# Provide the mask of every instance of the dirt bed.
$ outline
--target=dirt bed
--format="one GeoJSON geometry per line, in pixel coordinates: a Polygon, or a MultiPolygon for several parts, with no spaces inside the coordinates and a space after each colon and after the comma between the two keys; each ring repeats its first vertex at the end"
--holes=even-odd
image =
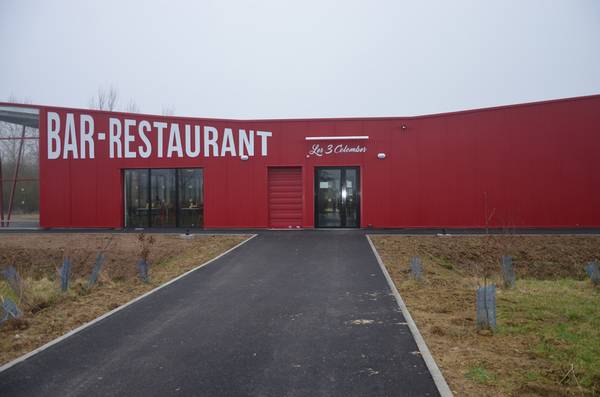
{"type": "Polygon", "coordinates": [[[139,278],[137,264],[142,254],[142,245],[139,234],[70,234],[0,234],[0,270],[12,265],[17,269],[22,280],[22,291],[14,292],[5,281],[0,279],[0,295],[7,296],[18,302],[23,314],[22,321],[12,321],[0,328],[0,364],[15,358],[115,308],[225,251],[250,236],[222,236],[196,235],[190,238],[177,235],[166,235],[154,234],[142,236],[148,249],[149,281],[144,283],[139,278]],[[65,293],[60,291],[58,271],[66,255],[70,258],[72,265],[69,290],[65,293]],[[98,251],[105,252],[106,259],[96,284],[89,288],[88,281],[98,251]]]}
{"type": "MultiPolygon", "coordinates": [[[[85,277],[89,275],[97,253],[102,250],[106,252],[106,262],[103,267],[104,276],[114,281],[136,278],[137,272],[136,263],[139,259],[140,247],[139,234],[22,234],[18,235],[2,235],[0,239],[0,264],[13,264],[22,275],[37,278],[43,277],[56,273],[62,262],[65,255],[71,258],[72,265],[71,272],[74,277],[85,277]]],[[[203,240],[200,236],[191,241],[175,235],[166,235],[148,234],[145,238],[153,238],[154,242],[151,246],[149,262],[153,264],[159,264],[185,250],[209,240],[203,240]]],[[[212,242],[218,240],[212,237],[212,242]]]]}
{"type": "Polygon", "coordinates": [[[582,279],[586,277],[584,266],[587,261],[600,259],[600,237],[580,236],[527,236],[507,235],[473,236],[431,237],[403,237],[400,245],[397,239],[377,238],[378,246],[385,250],[389,261],[397,261],[401,258],[405,259],[406,255],[417,255],[425,259],[433,259],[440,265],[470,275],[480,275],[483,268],[497,269],[500,256],[511,255],[518,276],[522,278],[532,277],[538,279],[560,279],[565,277],[582,279]]]}
{"type": "Polygon", "coordinates": [[[510,236],[446,237],[371,236],[385,264],[449,384],[457,396],[591,396],[600,393],[600,289],[592,286],[584,271],[585,262],[600,258],[600,237],[590,236],[510,236]],[[513,255],[518,279],[514,289],[498,288],[497,294],[498,328],[495,334],[475,331],[475,289],[486,280],[501,286],[499,272],[501,255],[513,255]],[[409,263],[413,255],[422,258],[425,278],[418,283],[410,276],[409,263]]]}

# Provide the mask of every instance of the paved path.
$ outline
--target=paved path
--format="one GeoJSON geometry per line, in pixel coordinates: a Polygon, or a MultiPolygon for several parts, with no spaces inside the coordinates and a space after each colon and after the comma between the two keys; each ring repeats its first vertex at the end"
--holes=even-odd
{"type": "Polygon", "coordinates": [[[356,231],[286,231],[282,232],[265,232],[229,254],[0,374],[0,396],[194,396],[434,396],[438,393],[416,345],[363,233],[356,231]]]}

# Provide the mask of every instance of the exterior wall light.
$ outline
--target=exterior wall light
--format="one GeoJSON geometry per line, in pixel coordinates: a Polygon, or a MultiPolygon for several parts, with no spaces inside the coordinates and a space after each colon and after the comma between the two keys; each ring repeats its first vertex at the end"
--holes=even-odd
{"type": "Polygon", "coordinates": [[[377,156],[378,159],[384,159],[386,158],[386,154],[382,152],[380,153],[378,153],[377,156]]]}
{"type": "Polygon", "coordinates": [[[406,124],[402,124],[401,127],[402,130],[406,130],[407,129],[407,125],[406,124]]]}
{"type": "Polygon", "coordinates": [[[240,156],[241,160],[245,161],[249,159],[248,155],[242,155],[240,156]]]}

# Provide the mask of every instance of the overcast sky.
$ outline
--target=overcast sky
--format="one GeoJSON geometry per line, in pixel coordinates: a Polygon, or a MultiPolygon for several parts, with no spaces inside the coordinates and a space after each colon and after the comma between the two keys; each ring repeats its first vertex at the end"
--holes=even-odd
{"type": "Polygon", "coordinates": [[[176,115],[205,117],[262,118],[359,116],[407,116],[600,93],[600,0],[528,1],[428,1],[351,1],[311,0],[293,1],[123,1],[119,0],[85,1],[46,1],[0,0],[0,102],[12,95],[39,104],[86,107],[99,86],[117,88],[121,108],[133,99],[144,113],[161,113],[164,108],[173,108],[176,115]]]}

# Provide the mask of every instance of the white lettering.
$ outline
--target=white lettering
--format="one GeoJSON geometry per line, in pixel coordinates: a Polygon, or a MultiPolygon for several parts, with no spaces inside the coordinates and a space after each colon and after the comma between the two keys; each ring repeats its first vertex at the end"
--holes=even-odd
{"type": "Polygon", "coordinates": [[[244,129],[240,129],[238,138],[239,148],[239,153],[241,157],[245,154],[251,157],[254,156],[254,130],[250,130],[248,135],[244,129]]]}
{"type": "Polygon", "coordinates": [[[138,134],[143,142],[145,149],[141,149],[141,147],[138,147],[138,151],[141,158],[149,158],[152,150],[151,143],[148,138],[146,134],[150,130],[151,126],[149,122],[144,120],[139,123],[138,128],[138,134]]]}
{"type": "Polygon", "coordinates": [[[206,157],[210,156],[209,147],[212,148],[212,157],[219,157],[218,151],[218,147],[217,143],[218,137],[218,130],[214,127],[208,126],[204,126],[204,156],[206,157]],[[210,133],[210,138],[208,137],[210,133]]]}
{"type": "MultiPolygon", "coordinates": [[[[143,120],[120,117],[108,117],[108,132],[103,127],[99,133],[97,125],[105,125],[104,121],[98,124],[95,115],[72,113],[64,113],[65,119],[57,112],[47,112],[47,159],[94,159],[96,155],[96,143],[105,151],[108,143],[108,157],[112,159],[159,158],[168,158],[229,157],[246,156],[251,157],[268,155],[269,138],[273,137],[273,132],[249,129],[225,127],[221,129],[208,125],[200,125],[143,120]]],[[[322,146],[315,144],[309,151],[309,156],[320,156],[336,153],[361,153],[367,150],[361,146],[353,147],[343,144],[322,146]]]]}
{"type": "Polygon", "coordinates": [[[94,131],[94,119],[90,115],[82,114],[80,117],[80,148],[81,158],[84,159],[86,158],[87,148],[89,148],[89,158],[92,159],[95,157],[94,143],[93,139],[94,131]]]}
{"type": "Polygon", "coordinates": [[[121,142],[122,128],[121,122],[119,119],[110,117],[109,120],[109,158],[122,158],[122,146],[121,142]]]}
{"type": "Polygon", "coordinates": [[[158,145],[158,150],[157,157],[162,159],[163,155],[163,136],[164,130],[167,126],[167,123],[161,122],[154,122],[153,124],[156,129],[157,127],[158,145]]]}
{"type": "Polygon", "coordinates": [[[339,145],[328,144],[325,148],[318,144],[313,144],[308,153],[309,156],[316,156],[321,157],[324,155],[336,154],[355,153],[363,153],[367,152],[367,147],[362,145],[350,146],[346,144],[337,144],[339,145]]]}
{"type": "Polygon", "coordinates": [[[67,113],[66,117],[65,136],[65,140],[63,148],[63,159],[67,159],[70,151],[73,159],[78,159],[78,150],[76,140],[76,133],[74,117],[74,113],[67,113]]]}
{"type": "Polygon", "coordinates": [[[185,126],[185,151],[187,156],[191,158],[199,157],[200,153],[200,126],[194,126],[194,150],[192,150],[191,131],[191,126],[187,124],[185,126]]]}
{"type": "Polygon", "coordinates": [[[124,119],[124,128],[125,154],[125,158],[136,158],[136,153],[130,149],[130,144],[135,141],[135,137],[131,133],[131,127],[136,127],[136,121],[132,119],[124,119]]]}
{"type": "Polygon", "coordinates": [[[170,130],[169,142],[168,146],[167,157],[171,159],[173,152],[176,152],[179,158],[183,157],[183,152],[181,143],[181,139],[179,125],[176,123],[172,123],[170,130]]]}
{"type": "Polygon", "coordinates": [[[268,152],[267,142],[267,138],[272,136],[272,132],[266,131],[257,131],[257,136],[261,136],[261,156],[267,156],[268,152]]]}
{"type": "Polygon", "coordinates": [[[231,128],[225,128],[224,130],[224,134],[221,151],[221,157],[224,157],[227,152],[229,152],[232,156],[236,156],[235,146],[234,144],[232,130],[231,128]]]}
{"type": "Polygon", "coordinates": [[[310,150],[308,154],[311,155],[315,155],[319,157],[322,157],[323,155],[323,148],[318,144],[314,144],[310,150]]]}
{"type": "Polygon", "coordinates": [[[48,136],[47,149],[47,156],[49,160],[57,159],[60,157],[61,147],[61,141],[59,133],[60,131],[60,118],[58,114],[54,112],[48,112],[47,117],[47,132],[48,136]]]}

